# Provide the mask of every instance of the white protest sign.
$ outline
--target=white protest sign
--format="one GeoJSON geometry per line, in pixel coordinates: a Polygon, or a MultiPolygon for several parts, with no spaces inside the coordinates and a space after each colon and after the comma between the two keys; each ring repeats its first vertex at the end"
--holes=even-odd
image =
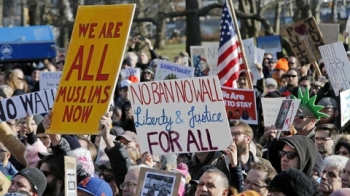
{"type": "Polygon", "coordinates": [[[129,85],[129,95],[133,110],[134,122],[137,132],[141,152],[149,152],[153,155],[160,155],[165,154],[197,152],[218,151],[226,149],[232,142],[230,130],[223,99],[219,80],[217,76],[208,76],[183,79],[158,81],[142,83],[134,83],[129,85]]]}
{"type": "Polygon", "coordinates": [[[345,31],[348,33],[350,33],[350,15],[349,15],[346,25],[345,31]]]}
{"type": "Polygon", "coordinates": [[[39,82],[40,90],[45,90],[50,89],[57,88],[60,81],[61,75],[62,75],[62,71],[51,72],[47,72],[41,71],[43,72],[39,72],[39,82]]]}
{"type": "Polygon", "coordinates": [[[255,64],[256,60],[256,47],[254,43],[254,39],[252,38],[248,39],[242,40],[244,47],[244,49],[248,65],[248,66],[250,70],[253,75],[253,76],[252,80],[255,85],[257,81],[257,80],[261,78],[260,74],[255,64]]]}
{"type": "Polygon", "coordinates": [[[76,196],[77,194],[77,175],[76,158],[74,157],[64,156],[65,172],[64,170],[65,177],[64,175],[65,190],[65,194],[63,195],[72,196],[76,196]]]}
{"type": "Polygon", "coordinates": [[[262,98],[261,100],[263,113],[264,127],[270,127],[271,125],[275,125],[275,122],[277,118],[282,102],[285,98],[262,98]]]}
{"type": "Polygon", "coordinates": [[[320,23],[322,24],[318,24],[318,26],[322,34],[325,44],[329,44],[333,43],[338,42],[339,30],[339,24],[334,24],[320,23]]]}
{"type": "Polygon", "coordinates": [[[345,125],[350,119],[350,89],[347,90],[340,93],[340,100],[341,118],[341,126],[345,125]]]}
{"type": "Polygon", "coordinates": [[[120,75],[122,79],[129,79],[130,76],[136,76],[134,77],[138,78],[139,83],[141,80],[140,81],[141,73],[141,69],[139,68],[124,68],[126,69],[121,69],[120,71],[120,75]]]}
{"type": "Polygon", "coordinates": [[[219,54],[218,53],[219,46],[219,42],[202,42],[202,44],[204,47],[206,51],[208,63],[210,67],[209,75],[215,75],[216,73],[216,71],[218,59],[219,54]]]}
{"type": "Polygon", "coordinates": [[[339,92],[342,90],[343,91],[350,89],[350,63],[345,50],[342,42],[338,42],[334,43],[325,45],[319,47],[320,52],[326,68],[326,70],[330,80],[336,96],[339,96],[339,92]]]}
{"type": "MultiPolygon", "coordinates": [[[[100,165],[104,164],[104,163],[109,161],[109,159],[106,153],[105,152],[106,145],[105,140],[101,137],[100,136],[100,140],[97,156],[95,162],[95,164],[100,165]]],[[[113,142],[115,140],[116,136],[113,135],[109,135],[109,136],[113,142]]]]}
{"type": "Polygon", "coordinates": [[[301,100],[299,99],[287,99],[283,100],[278,113],[275,123],[275,128],[278,130],[285,131],[289,131],[291,127],[293,124],[294,119],[300,104],[301,100]]]}
{"type": "Polygon", "coordinates": [[[52,109],[56,93],[56,89],[49,89],[49,90],[34,92],[35,93],[26,94],[18,96],[15,96],[11,98],[1,99],[0,104],[0,122],[7,121],[13,119],[18,119],[26,117],[26,111],[33,115],[46,113],[52,109]]]}
{"type": "Polygon", "coordinates": [[[167,61],[162,60],[158,60],[158,63],[154,80],[158,81],[159,80],[181,79],[184,78],[192,78],[194,74],[194,69],[195,68],[182,65],[181,65],[167,61]]]}
{"type": "Polygon", "coordinates": [[[255,47],[257,48],[255,49],[256,51],[255,63],[259,63],[262,64],[265,52],[265,50],[260,48],[255,47]]]}

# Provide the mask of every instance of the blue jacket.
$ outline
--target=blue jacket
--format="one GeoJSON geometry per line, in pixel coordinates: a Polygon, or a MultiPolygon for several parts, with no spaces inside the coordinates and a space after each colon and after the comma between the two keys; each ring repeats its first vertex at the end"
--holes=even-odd
{"type": "Polygon", "coordinates": [[[0,162],[0,171],[6,176],[11,176],[11,178],[19,171],[10,163],[12,162],[8,162],[7,166],[5,167],[4,167],[2,162],[0,162]]]}

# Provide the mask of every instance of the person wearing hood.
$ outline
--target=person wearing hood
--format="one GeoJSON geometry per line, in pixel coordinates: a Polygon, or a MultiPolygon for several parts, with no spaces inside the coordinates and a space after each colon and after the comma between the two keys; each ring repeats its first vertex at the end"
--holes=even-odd
{"type": "Polygon", "coordinates": [[[307,137],[299,135],[296,135],[291,137],[280,139],[277,143],[278,154],[280,158],[281,170],[284,171],[288,169],[293,168],[297,169],[303,172],[307,176],[312,183],[315,191],[313,196],[320,195],[322,194],[317,190],[318,184],[313,177],[313,171],[317,156],[318,151],[315,145],[311,139],[307,137]]]}

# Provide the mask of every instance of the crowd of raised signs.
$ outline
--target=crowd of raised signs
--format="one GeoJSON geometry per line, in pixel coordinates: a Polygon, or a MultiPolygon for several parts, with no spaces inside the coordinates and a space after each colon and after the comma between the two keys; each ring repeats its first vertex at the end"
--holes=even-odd
{"type": "MultiPolygon", "coordinates": [[[[347,124],[340,128],[340,98],[336,96],[328,79],[324,63],[318,64],[323,76],[316,74],[315,66],[300,64],[297,58],[291,56],[274,60],[272,54],[266,53],[263,62],[256,65],[262,77],[254,87],[259,116],[259,125],[249,125],[242,120],[230,121],[232,144],[222,151],[159,155],[151,155],[147,152],[140,152],[139,141],[146,138],[138,138],[133,118],[132,108],[128,95],[128,87],[129,83],[154,81],[158,58],[187,66],[189,57],[186,52],[182,52],[173,59],[159,55],[154,51],[150,40],[144,39],[152,58],[144,51],[133,53],[134,45],[141,40],[135,37],[122,64],[122,69],[136,67],[141,69],[140,82],[137,77],[119,78],[114,95],[114,101],[109,112],[100,119],[101,134],[96,136],[46,134],[45,130],[50,127],[50,122],[55,120],[50,112],[45,115],[36,115],[0,123],[0,195],[45,195],[49,196],[64,195],[64,156],[72,156],[77,158],[77,195],[82,196],[88,195],[109,196],[115,195],[136,196],[137,187],[141,185],[139,178],[141,168],[150,168],[178,173],[182,175],[179,187],[169,187],[167,183],[154,177],[139,194],[149,196],[186,195],[207,196],[236,195],[309,196],[316,195],[331,196],[350,195],[350,137],[347,133],[349,128],[347,124]],[[260,98],[289,98],[293,95],[302,100],[290,130],[279,132],[272,127],[264,127],[260,98]],[[108,158],[104,161],[99,160],[103,151],[108,158]],[[100,148],[102,141],[106,147],[100,148]],[[177,189],[174,195],[172,189],[177,189]]],[[[31,75],[27,75],[19,68],[3,67],[3,73],[0,77],[0,97],[8,98],[39,90],[39,72],[62,70],[64,63],[64,57],[60,57],[55,64],[45,60],[40,67],[32,67],[31,75]]],[[[238,88],[247,89],[247,72],[241,71],[237,80],[238,88]]],[[[235,114],[237,119],[241,119],[240,114],[235,114]]]]}

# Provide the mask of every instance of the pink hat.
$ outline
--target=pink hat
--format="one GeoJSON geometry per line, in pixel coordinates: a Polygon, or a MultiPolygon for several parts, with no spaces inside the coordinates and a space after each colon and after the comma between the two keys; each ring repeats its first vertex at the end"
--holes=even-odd
{"type": "Polygon", "coordinates": [[[187,176],[189,172],[188,171],[188,166],[186,164],[182,163],[181,163],[176,166],[178,167],[174,169],[178,171],[181,173],[182,173],[182,174],[185,178],[187,176]]]}

